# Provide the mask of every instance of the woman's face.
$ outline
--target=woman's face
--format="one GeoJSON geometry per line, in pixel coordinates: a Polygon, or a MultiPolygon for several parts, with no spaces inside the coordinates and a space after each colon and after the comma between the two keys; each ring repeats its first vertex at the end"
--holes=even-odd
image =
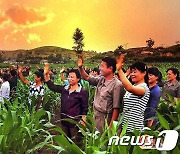
{"type": "Polygon", "coordinates": [[[158,77],[152,74],[148,73],[148,80],[149,84],[151,84],[155,82],[157,82],[158,77]]]}
{"type": "Polygon", "coordinates": [[[140,71],[136,69],[132,69],[130,73],[130,75],[132,82],[137,83],[141,81],[144,81],[144,78],[146,73],[144,71],[143,73],[140,71]]]}
{"type": "Polygon", "coordinates": [[[36,83],[41,82],[41,77],[39,77],[36,75],[34,75],[34,79],[36,83]]]}
{"type": "Polygon", "coordinates": [[[69,73],[68,78],[67,78],[70,85],[73,85],[78,84],[78,83],[80,79],[79,80],[74,72],[70,72],[72,73],[69,73]]]}
{"type": "Polygon", "coordinates": [[[167,73],[168,81],[172,81],[176,80],[176,75],[171,71],[173,70],[169,70],[167,73]]]}

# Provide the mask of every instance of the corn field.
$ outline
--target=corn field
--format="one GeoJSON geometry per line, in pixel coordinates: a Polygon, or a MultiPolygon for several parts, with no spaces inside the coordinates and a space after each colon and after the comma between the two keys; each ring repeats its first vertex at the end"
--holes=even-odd
{"type": "MultiPolygon", "coordinates": [[[[0,153],[4,154],[15,153],[19,154],[28,153],[48,153],[79,154],[108,154],[106,153],[138,154],[142,153],[147,154],[156,154],[163,153],[155,149],[142,149],[138,146],[126,145],[128,146],[119,145],[117,146],[113,144],[110,146],[108,146],[109,139],[113,136],[118,134],[118,130],[123,120],[123,114],[120,115],[118,121],[114,122],[111,130],[106,124],[103,134],[101,134],[96,130],[95,125],[93,119],[93,103],[95,88],[90,86],[87,82],[82,82],[83,86],[89,93],[89,110],[87,116],[86,127],[81,124],[74,121],[70,119],[66,119],[67,122],[75,123],[78,127],[83,136],[81,143],[77,145],[69,138],[66,135],[58,125],[55,125],[61,120],[57,118],[57,111],[60,107],[60,94],[55,93],[49,90],[45,85],[46,89],[46,93],[43,100],[43,109],[36,112],[35,109],[35,105],[38,99],[34,97],[30,98],[32,103],[30,105],[28,102],[28,96],[29,88],[20,81],[18,81],[18,88],[15,95],[14,99],[10,101],[5,100],[4,104],[0,103],[0,153]]],[[[142,132],[136,130],[132,133],[127,135],[133,136],[137,136],[145,134],[151,135],[157,137],[160,132],[164,130],[175,130],[180,132],[180,101],[173,98],[174,97],[169,96],[169,100],[172,102],[176,102],[174,106],[169,106],[168,103],[161,99],[158,106],[157,113],[157,118],[159,122],[149,130],[142,132]]],[[[179,63],[174,64],[170,64],[156,63],[155,66],[159,68],[162,73],[164,79],[166,79],[166,70],[173,65],[178,69],[180,65],[179,63]]],[[[180,153],[180,140],[179,138],[176,147],[171,151],[162,151],[164,153],[171,154],[175,154],[180,153]]],[[[120,135],[120,138],[127,134],[126,132],[127,126],[126,124],[120,135]]],[[[56,84],[62,84],[58,76],[56,76],[55,81],[56,84]]],[[[32,75],[27,78],[32,81],[33,77],[32,75]]]]}

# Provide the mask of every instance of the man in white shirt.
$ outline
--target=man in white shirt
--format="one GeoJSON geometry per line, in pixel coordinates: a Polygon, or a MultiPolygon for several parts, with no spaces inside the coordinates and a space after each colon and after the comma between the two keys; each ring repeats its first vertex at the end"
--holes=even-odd
{"type": "Polygon", "coordinates": [[[3,74],[2,77],[2,82],[3,80],[0,90],[0,103],[4,103],[4,99],[9,99],[10,91],[10,85],[8,81],[9,75],[7,74],[3,74]]]}

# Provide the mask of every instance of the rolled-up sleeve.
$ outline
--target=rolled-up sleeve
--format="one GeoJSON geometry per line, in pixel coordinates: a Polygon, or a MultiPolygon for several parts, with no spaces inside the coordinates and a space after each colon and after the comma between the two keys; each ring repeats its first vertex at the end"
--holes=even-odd
{"type": "Polygon", "coordinates": [[[88,111],[88,103],[89,95],[87,91],[83,90],[82,92],[81,99],[81,106],[82,112],[81,113],[82,115],[86,115],[88,111]]]}
{"type": "Polygon", "coordinates": [[[90,85],[97,86],[98,83],[100,79],[100,77],[97,77],[89,76],[88,80],[86,81],[88,81],[90,85]]]}
{"type": "Polygon", "coordinates": [[[177,90],[177,98],[180,98],[180,85],[177,90]]]}
{"type": "Polygon", "coordinates": [[[120,106],[122,103],[124,92],[124,88],[121,82],[120,84],[116,85],[113,91],[113,108],[120,108],[120,106]]]}
{"type": "Polygon", "coordinates": [[[64,86],[56,85],[50,80],[47,82],[46,83],[47,85],[50,90],[55,92],[62,93],[62,92],[64,88],[64,86]]]}

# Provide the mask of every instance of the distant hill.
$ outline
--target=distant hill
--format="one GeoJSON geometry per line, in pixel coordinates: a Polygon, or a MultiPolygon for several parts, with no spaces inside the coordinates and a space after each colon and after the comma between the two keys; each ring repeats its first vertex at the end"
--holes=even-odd
{"type": "MultiPolygon", "coordinates": [[[[176,45],[171,46],[164,48],[166,47],[158,47],[154,48],[142,47],[133,48],[125,49],[117,49],[114,51],[110,51],[99,53],[98,53],[94,51],[83,51],[83,53],[84,59],[88,61],[88,63],[99,62],[103,57],[108,56],[113,57],[117,57],[117,53],[125,53],[127,54],[126,58],[130,61],[135,61],[139,60],[147,62],[155,61],[159,61],[163,60],[168,61],[180,61],[180,44],[176,44],[176,45]]],[[[20,50],[14,50],[10,51],[0,50],[0,62],[4,61],[8,62],[8,63],[12,61],[17,62],[15,61],[21,62],[19,61],[30,63],[38,63],[42,60],[48,60],[49,62],[56,63],[67,63],[72,61],[72,60],[76,61],[77,57],[75,51],[73,50],[63,48],[54,46],[44,46],[40,47],[28,50],[18,49],[20,50]]]]}
{"type": "Polygon", "coordinates": [[[176,44],[176,45],[171,46],[164,48],[166,47],[147,48],[149,47],[139,47],[135,48],[123,49],[123,48],[119,50],[117,49],[114,51],[109,51],[101,53],[96,54],[96,55],[89,59],[94,62],[99,61],[104,57],[107,56],[112,57],[116,57],[117,59],[117,54],[115,53],[123,53],[127,54],[126,59],[127,61],[132,62],[136,61],[153,62],[180,62],[180,44],[176,44]]]}
{"type": "MultiPolygon", "coordinates": [[[[44,47],[33,48],[35,49],[26,50],[22,49],[9,51],[4,50],[0,50],[0,55],[7,59],[16,59],[18,55],[18,54],[22,54],[23,56],[40,57],[45,58],[49,56],[50,55],[54,55],[54,56],[58,54],[61,54],[62,56],[62,58],[70,57],[72,59],[77,59],[77,57],[75,51],[72,50],[59,47],[51,46],[42,46],[44,47]]],[[[90,58],[96,55],[98,53],[94,52],[84,51],[83,53],[85,58],[90,58]]]]}

